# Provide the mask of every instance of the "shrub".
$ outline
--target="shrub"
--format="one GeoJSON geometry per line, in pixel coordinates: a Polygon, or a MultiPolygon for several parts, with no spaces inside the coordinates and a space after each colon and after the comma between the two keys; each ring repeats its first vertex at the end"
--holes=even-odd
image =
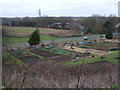
{"type": "Polygon", "coordinates": [[[107,33],[105,37],[108,39],[112,39],[113,37],[113,36],[112,32],[108,32],[110,33],[107,33]]]}

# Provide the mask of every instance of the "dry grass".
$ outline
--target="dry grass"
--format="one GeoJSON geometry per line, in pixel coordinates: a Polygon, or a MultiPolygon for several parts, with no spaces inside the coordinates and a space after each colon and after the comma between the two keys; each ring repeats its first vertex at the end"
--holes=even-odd
{"type": "MultiPolygon", "coordinates": [[[[4,30],[4,36],[14,36],[27,37],[37,28],[33,27],[13,27],[3,26],[2,30],[4,30]]],[[[57,29],[43,28],[39,28],[40,33],[44,35],[49,35],[62,36],[68,36],[75,35],[78,33],[76,31],[72,30],[63,30],[57,29]]]]}
{"type": "Polygon", "coordinates": [[[103,51],[99,50],[91,49],[79,48],[74,46],[72,50],[70,47],[71,46],[65,46],[62,48],[66,49],[78,52],[83,52],[81,53],[85,52],[89,52],[94,55],[98,55],[103,56],[104,55],[108,55],[110,52],[103,51]]]}
{"type": "Polygon", "coordinates": [[[119,39],[114,39],[110,40],[108,39],[104,39],[104,41],[108,42],[119,43],[120,41],[119,39]]]}

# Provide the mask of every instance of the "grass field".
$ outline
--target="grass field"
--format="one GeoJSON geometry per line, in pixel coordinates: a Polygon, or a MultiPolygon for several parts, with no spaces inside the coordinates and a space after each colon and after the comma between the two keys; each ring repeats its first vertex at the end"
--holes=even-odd
{"type": "MultiPolygon", "coordinates": [[[[18,36],[25,37],[29,36],[32,32],[36,30],[36,27],[15,27],[3,26],[2,29],[4,33],[5,36],[18,36]]],[[[66,35],[65,36],[68,34],[73,35],[79,34],[77,33],[73,30],[65,30],[57,29],[43,28],[38,28],[41,34],[47,35],[54,34],[55,34],[56,37],[58,34],[58,37],[60,33],[65,35],[62,36],[66,35]]]]}
{"type": "MultiPolygon", "coordinates": [[[[16,37],[28,37],[32,34],[31,33],[35,31],[37,29],[34,27],[4,27],[2,28],[3,30],[3,36],[7,36],[16,37]]],[[[53,30],[45,28],[39,28],[40,33],[43,35],[49,35],[50,33],[57,32],[57,30],[53,30]]]]}
{"type": "MultiPolygon", "coordinates": [[[[31,33],[35,30],[37,29],[34,27],[11,27],[3,26],[3,30],[7,31],[7,32],[20,33],[18,32],[25,33],[29,33],[27,32],[31,33]]],[[[57,33],[57,30],[53,29],[49,29],[49,30],[46,28],[39,28],[39,29],[41,33],[46,32],[52,32],[52,30],[56,31],[57,33]]]]}
{"type": "MultiPolygon", "coordinates": [[[[6,44],[19,43],[27,43],[27,42],[29,39],[29,37],[3,37],[3,44],[6,43],[6,44]]],[[[61,38],[62,37],[56,37],[48,35],[42,35],[40,36],[42,41],[45,40],[53,40],[61,38]]]]}
{"type": "Polygon", "coordinates": [[[7,44],[18,43],[24,43],[28,41],[28,38],[23,37],[25,38],[17,37],[3,37],[3,44],[7,44]]]}
{"type": "MultiPolygon", "coordinates": [[[[31,33],[35,31],[37,29],[34,27],[13,27],[3,26],[2,31],[3,29],[3,43],[11,43],[9,44],[16,43],[26,43],[28,41],[29,37],[31,34],[31,33]]],[[[63,38],[65,37],[53,36],[50,34],[57,33],[58,34],[70,31],[71,30],[61,30],[55,29],[43,28],[39,28],[40,34],[41,32],[40,38],[41,36],[41,40],[53,40],[61,38],[63,38]]],[[[67,34],[69,33],[64,33],[67,34]]]]}

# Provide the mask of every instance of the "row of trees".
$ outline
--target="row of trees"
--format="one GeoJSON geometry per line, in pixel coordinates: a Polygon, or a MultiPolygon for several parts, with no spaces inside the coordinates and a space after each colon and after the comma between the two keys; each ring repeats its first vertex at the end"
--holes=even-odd
{"type": "Polygon", "coordinates": [[[48,25],[50,25],[54,23],[58,23],[58,22],[63,24],[64,23],[68,23],[72,22],[72,18],[68,17],[30,17],[32,18],[28,17],[23,17],[25,18],[3,18],[3,25],[8,26],[17,26],[15,27],[20,26],[35,27],[39,22],[39,27],[48,27],[48,25]]]}
{"type": "Polygon", "coordinates": [[[104,17],[98,16],[93,16],[91,17],[85,18],[81,20],[77,20],[76,22],[80,25],[84,26],[85,27],[81,30],[84,31],[86,33],[90,33],[101,34],[105,34],[106,33],[103,26],[105,22],[109,21],[109,23],[110,21],[113,26],[112,28],[115,30],[116,30],[116,27],[114,26],[116,26],[118,22],[118,18],[113,16],[107,17],[108,18],[104,17]]]}
{"type": "Polygon", "coordinates": [[[83,32],[87,34],[87,33],[91,33],[100,34],[105,33],[105,31],[103,25],[106,21],[110,21],[112,23],[114,31],[115,29],[116,24],[118,24],[118,22],[119,18],[114,16],[105,17],[97,15],[93,15],[95,16],[87,17],[38,17],[34,18],[36,17],[32,18],[28,17],[22,18],[13,18],[9,19],[3,18],[3,25],[12,26],[21,26],[34,27],[38,26],[39,27],[48,28],[50,26],[50,28],[62,29],[73,30],[77,30],[81,32],[83,32]],[[59,27],[59,25],[54,24],[56,23],[61,23],[61,27],[59,27]],[[68,23],[69,23],[69,25],[65,25],[68,23]],[[50,25],[53,25],[52,28],[50,25]],[[39,22],[39,26],[38,24],[39,22]]]}

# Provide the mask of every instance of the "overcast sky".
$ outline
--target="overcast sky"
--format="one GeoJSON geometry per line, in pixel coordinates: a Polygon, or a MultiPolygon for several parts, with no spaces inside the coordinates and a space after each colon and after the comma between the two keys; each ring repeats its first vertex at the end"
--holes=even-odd
{"type": "Polygon", "coordinates": [[[3,17],[26,17],[24,16],[37,17],[38,15],[38,10],[41,9],[41,15],[44,16],[75,16],[79,17],[80,16],[90,16],[94,14],[106,15],[107,16],[111,14],[118,16],[118,1],[120,0],[0,0],[0,16],[3,17]]]}

